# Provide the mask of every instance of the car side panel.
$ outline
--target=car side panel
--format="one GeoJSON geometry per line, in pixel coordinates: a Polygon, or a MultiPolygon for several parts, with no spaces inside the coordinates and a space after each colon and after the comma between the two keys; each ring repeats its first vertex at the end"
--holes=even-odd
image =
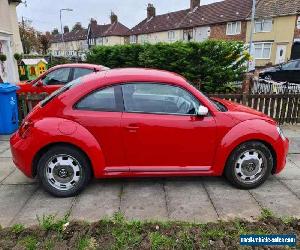
{"type": "Polygon", "coordinates": [[[59,143],[67,143],[79,148],[86,154],[91,162],[93,173],[96,178],[103,176],[105,164],[104,157],[100,146],[96,139],[91,134],[89,131],[77,123],[69,120],[58,118],[45,118],[34,123],[34,127],[30,128],[27,138],[24,140],[19,137],[18,133],[15,133],[11,139],[11,144],[12,152],[15,163],[27,176],[32,177],[33,168],[32,163],[35,156],[40,150],[52,144],[59,143]]]}

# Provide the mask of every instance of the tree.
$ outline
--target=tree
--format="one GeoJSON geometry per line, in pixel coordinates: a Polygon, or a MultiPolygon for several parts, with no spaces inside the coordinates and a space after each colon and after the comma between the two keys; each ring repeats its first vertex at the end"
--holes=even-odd
{"type": "Polygon", "coordinates": [[[72,31],[72,32],[75,31],[79,30],[83,30],[82,24],[79,22],[78,22],[73,26],[72,31]]]}
{"type": "Polygon", "coordinates": [[[39,52],[40,50],[40,43],[38,37],[38,32],[32,27],[30,22],[26,21],[23,20],[19,25],[20,35],[23,48],[24,54],[29,54],[33,52],[39,52]]]}
{"type": "Polygon", "coordinates": [[[39,37],[40,47],[43,54],[46,55],[48,52],[49,47],[50,49],[50,34],[48,33],[44,34],[40,34],[39,37]]]}

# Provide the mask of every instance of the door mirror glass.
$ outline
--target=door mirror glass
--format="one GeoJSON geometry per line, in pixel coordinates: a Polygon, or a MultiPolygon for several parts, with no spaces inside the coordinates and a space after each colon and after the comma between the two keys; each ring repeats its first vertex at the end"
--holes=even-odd
{"type": "Polygon", "coordinates": [[[197,111],[197,115],[200,116],[207,116],[209,111],[207,107],[200,105],[197,111]]]}

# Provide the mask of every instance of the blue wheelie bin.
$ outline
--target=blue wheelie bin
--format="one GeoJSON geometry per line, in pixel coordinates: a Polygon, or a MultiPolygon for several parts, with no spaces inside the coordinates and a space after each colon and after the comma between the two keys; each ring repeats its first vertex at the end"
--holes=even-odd
{"type": "Polygon", "coordinates": [[[16,92],[19,88],[18,86],[12,84],[6,83],[0,83],[0,134],[5,135],[11,134],[11,133],[15,132],[18,128],[18,106],[16,92]]]}

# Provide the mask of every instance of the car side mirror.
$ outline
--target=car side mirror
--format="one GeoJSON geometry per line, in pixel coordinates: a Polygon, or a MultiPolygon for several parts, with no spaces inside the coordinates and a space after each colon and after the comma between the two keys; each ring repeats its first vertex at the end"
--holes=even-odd
{"type": "Polygon", "coordinates": [[[207,107],[200,105],[197,111],[197,115],[200,116],[207,116],[209,111],[207,107]]]}

